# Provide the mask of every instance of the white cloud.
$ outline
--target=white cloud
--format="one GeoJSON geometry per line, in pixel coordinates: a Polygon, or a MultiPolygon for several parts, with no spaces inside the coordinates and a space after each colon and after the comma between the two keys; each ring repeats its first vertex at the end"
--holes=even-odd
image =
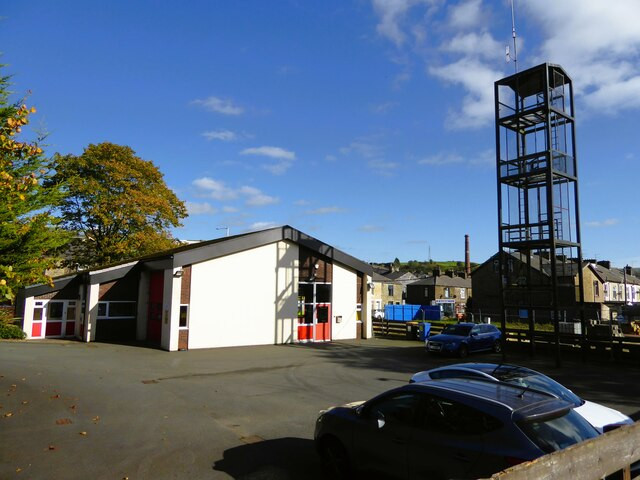
{"type": "Polygon", "coordinates": [[[309,205],[309,201],[302,199],[294,201],[294,205],[299,206],[305,206],[309,205]]]}
{"type": "Polygon", "coordinates": [[[248,186],[244,186],[239,189],[241,194],[246,197],[245,205],[252,206],[264,206],[274,204],[279,202],[278,198],[267,195],[263,193],[258,189],[253,187],[248,186]]]}
{"type": "MultiPolygon", "coordinates": [[[[280,199],[265,194],[260,190],[251,186],[242,186],[238,189],[234,189],[227,186],[223,182],[207,177],[203,177],[192,181],[193,185],[199,189],[205,197],[213,198],[217,200],[224,201],[232,200],[240,198],[244,198],[245,205],[255,207],[264,206],[278,203],[280,199]]],[[[233,207],[224,207],[223,211],[230,213],[234,212],[233,207]]]]}
{"type": "Polygon", "coordinates": [[[201,215],[214,214],[218,212],[212,205],[207,202],[202,202],[202,203],[186,201],[185,203],[189,215],[201,215]]]}
{"type": "Polygon", "coordinates": [[[556,1],[552,0],[537,0],[533,2],[521,2],[527,16],[535,22],[545,38],[536,61],[548,61],[562,65],[574,81],[577,94],[585,96],[584,104],[591,109],[608,112],[614,112],[619,109],[640,108],[640,29],[638,25],[640,18],[640,3],[636,0],[618,0],[614,2],[573,0],[556,1]]]}
{"type": "Polygon", "coordinates": [[[292,165],[296,157],[295,152],[283,149],[284,148],[269,146],[263,146],[259,147],[254,147],[245,149],[240,152],[241,155],[249,155],[264,156],[278,160],[277,162],[262,165],[263,168],[275,175],[280,175],[285,173],[292,165]]]}
{"type": "Polygon", "coordinates": [[[440,153],[423,158],[416,163],[422,165],[427,165],[438,166],[455,164],[459,164],[464,162],[464,158],[458,154],[452,153],[440,153]]]}
{"type": "Polygon", "coordinates": [[[459,111],[450,111],[447,118],[447,126],[453,129],[476,128],[490,124],[494,118],[494,82],[503,76],[501,72],[493,69],[487,64],[477,59],[465,57],[453,63],[439,67],[428,67],[429,73],[447,83],[461,84],[467,92],[463,99],[463,103],[459,111]]]}
{"type": "Polygon", "coordinates": [[[333,162],[337,161],[337,157],[335,155],[329,154],[325,156],[325,160],[329,162],[333,162]]]}
{"type": "Polygon", "coordinates": [[[211,96],[205,99],[197,99],[190,102],[193,104],[199,105],[208,110],[226,115],[230,115],[234,116],[241,115],[245,110],[241,107],[236,105],[229,99],[223,99],[215,96],[211,96]]]}
{"type": "Polygon", "coordinates": [[[383,149],[379,146],[375,144],[364,141],[356,140],[348,145],[339,149],[343,155],[347,155],[351,153],[355,153],[365,158],[372,158],[377,157],[383,154],[383,149]]]}
{"type": "Polygon", "coordinates": [[[193,185],[206,192],[206,196],[222,201],[234,199],[238,197],[238,193],[224,184],[224,182],[218,181],[209,177],[203,177],[192,181],[193,185]]]}
{"type": "Polygon", "coordinates": [[[230,206],[223,206],[221,210],[225,213],[234,213],[238,212],[238,208],[230,206]]]}
{"type": "Polygon", "coordinates": [[[593,221],[585,222],[585,225],[588,227],[598,228],[603,227],[609,227],[617,225],[619,222],[619,220],[615,218],[611,218],[601,221],[593,221]]]}
{"type": "Polygon", "coordinates": [[[343,208],[335,206],[331,206],[327,207],[322,207],[315,209],[306,211],[307,214],[316,215],[323,215],[335,213],[341,213],[346,211],[343,208]]]}
{"type": "Polygon", "coordinates": [[[378,33],[392,41],[398,47],[402,45],[406,39],[406,35],[403,31],[401,24],[410,9],[417,5],[428,5],[434,3],[432,0],[371,0],[374,10],[380,18],[380,20],[376,28],[378,33]]]}
{"type": "Polygon", "coordinates": [[[202,135],[208,140],[234,141],[238,139],[238,135],[234,132],[228,130],[219,130],[203,132],[202,135]]]}
{"type": "Polygon", "coordinates": [[[377,114],[384,114],[398,105],[398,103],[389,101],[390,102],[386,102],[378,104],[372,105],[370,108],[371,112],[377,114]]]}
{"type": "Polygon", "coordinates": [[[241,155],[253,155],[266,156],[272,158],[290,160],[295,160],[295,153],[284,149],[279,147],[263,146],[259,147],[247,148],[240,152],[241,155]]]}
{"type": "Polygon", "coordinates": [[[449,23],[451,27],[464,29],[467,28],[471,28],[478,25],[482,20],[482,0],[467,0],[449,8],[449,23]]]}
{"type": "Polygon", "coordinates": [[[440,47],[442,51],[464,55],[474,54],[489,59],[495,59],[503,53],[504,49],[504,45],[495,40],[489,32],[473,32],[457,35],[440,47]]]}
{"type": "Polygon", "coordinates": [[[249,231],[255,231],[267,229],[276,227],[278,225],[274,222],[268,221],[263,221],[259,222],[255,222],[248,227],[249,231]]]}

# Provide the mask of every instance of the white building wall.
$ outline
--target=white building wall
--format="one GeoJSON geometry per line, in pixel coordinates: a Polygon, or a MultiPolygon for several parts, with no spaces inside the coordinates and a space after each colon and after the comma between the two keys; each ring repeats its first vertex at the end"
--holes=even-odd
{"type": "Polygon", "coordinates": [[[163,307],[162,324],[161,345],[163,349],[171,351],[178,351],[179,311],[180,307],[181,277],[175,274],[180,268],[164,269],[163,307]]]}
{"type": "Polygon", "coordinates": [[[356,311],[357,289],[357,272],[335,263],[333,265],[333,286],[332,309],[332,332],[331,336],[333,340],[348,339],[356,339],[356,311]],[[341,317],[340,323],[336,322],[336,317],[341,317]]]}
{"type": "Polygon", "coordinates": [[[279,242],[192,265],[190,314],[189,325],[189,349],[282,343],[294,340],[297,311],[297,281],[298,247],[288,242],[279,242]]]}
{"type": "Polygon", "coordinates": [[[36,299],[32,296],[25,298],[24,310],[23,319],[23,330],[26,334],[28,339],[32,338],[32,329],[34,310],[35,300],[36,299]]]}

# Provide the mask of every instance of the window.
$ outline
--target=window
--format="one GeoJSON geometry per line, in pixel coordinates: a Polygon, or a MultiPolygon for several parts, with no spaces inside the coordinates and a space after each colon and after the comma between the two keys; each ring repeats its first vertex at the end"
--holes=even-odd
{"type": "Polygon", "coordinates": [[[461,288],[459,289],[460,293],[460,297],[461,299],[465,299],[466,297],[466,288],[461,288]]]}
{"type": "Polygon", "coordinates": [[[188,326],[188,310],[189,306],[187,305],[180,305],[179,323],[179,327],[182,328],[187,328],[188,326]]]}
{"type": "Polygon", "coordinates": [[[75,321],[76,315],[76,305],[75,301],[69,301],[67,305],[67,309],[66,320],[69,321],[75,321]]]}
{"type": "Polygon", "coordinates": [[[370,405],[367,410],[367,414],[369,418],[377,419],[381,419],[387,422],[401,424],[414,425],[417,417],[421,396],[412,392],[404,392],[391,395],[382,399],[377,400],[374,404],[370,405]]]}
{"type": "Polygon", "coordinates": [[[394,285],[390,284],[388,285],[387,286],[388,290],[388,294],[389,296],[393,296],[394,294],[394,285]]]}
{"type": "Polygon", "coordinates": [[[450,298],[450,289],[449,287],[445,287],[443,290],[444,299],[445,298],[450,298]]]}
{"type": "Polygon", "coordinates": [[[57,301],[50,301],[48,307],[48,316],[49,320],[62,320],[64,303],[57,301]]]}
{"type": "Polygon", "coordinates": [[[428,430],[450,434],[477,435],[492,431],[501,427],[502,423],[493,417],[468,406],[454,401],[433,396],[427,396],[425,404],[425,412],[423,420],[423,427],[428,430]]]}
{"type": "Polygon", "coordinates": [[[136,302],[132,301],[114,301],[110,302],[98,302],[98,318],[131,318],[136,316],[137,310],[136,302]]]}
{"type": "Polygon", "coordinates": [[[331,284],[316,284],[316,303],[331,303],[331,284]]]}
{"type": "Polygon", "coordinates": [[[427,298],[429,297],[429,291],[428,287],[425,287],[424,290],[424,297],[427,298]]]}

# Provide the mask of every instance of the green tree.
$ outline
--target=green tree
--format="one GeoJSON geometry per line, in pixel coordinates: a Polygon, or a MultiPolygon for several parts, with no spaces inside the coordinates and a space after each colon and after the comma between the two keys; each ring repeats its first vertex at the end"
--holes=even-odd
{"type": "Polygon", "coordinates": [[[50,160],[46,158],[39,144],[42,138],[32,141],[20,140],[22,128],[28,124],[30,115],[36,112],[35,108],[29,108],[21,102],[11,103],[8,88],[8,76],[0,76],[0,195],[2,199],[0,203],[0,301],[12,301],[18,288],[28,284],[52,281],[44,272],[56,264],[55,251],[69,240],[67,233],[56,228],[57,220],[50,212],[61,202],[62,194],[60,186],[47,183],[52,173],[50,160]]]}
{"type": "Polygon", "coordinates": [[[60,208],[63,227],[79,235],[71,252],[70,262],[86,267],[100,266],[130,258],[153,253],[173,247],[177,244],[169,232],[169,228],[181,226],[180,220],[187,215],[185,205],[165,183],[162,173],[152,162],[137,157],[131,148],[110,143],[102,143],[88,146],[81,155],[56,155],[53,183],[63,184],[67,195],[60,208]]]}

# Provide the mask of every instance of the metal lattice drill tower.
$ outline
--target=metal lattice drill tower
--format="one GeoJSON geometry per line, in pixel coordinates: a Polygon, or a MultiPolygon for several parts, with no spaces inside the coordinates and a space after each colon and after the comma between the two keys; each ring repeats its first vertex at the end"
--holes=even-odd
{"type": "Polygon", "coordinates": [[[528,323],[533,336],[535,322],[551,322],[555,325],[557,362],[560,362],[559,349],[560,321],[573,321],[579,317],[584,334],[582,255],[579,222],[578,186],[573,89],[572,80],[560,66],[545,63],[495,82],[496,148],[497,166],[499,237],[499,263],[503,309],[503,331],[507,319],[519,319],[528,323]]]}

